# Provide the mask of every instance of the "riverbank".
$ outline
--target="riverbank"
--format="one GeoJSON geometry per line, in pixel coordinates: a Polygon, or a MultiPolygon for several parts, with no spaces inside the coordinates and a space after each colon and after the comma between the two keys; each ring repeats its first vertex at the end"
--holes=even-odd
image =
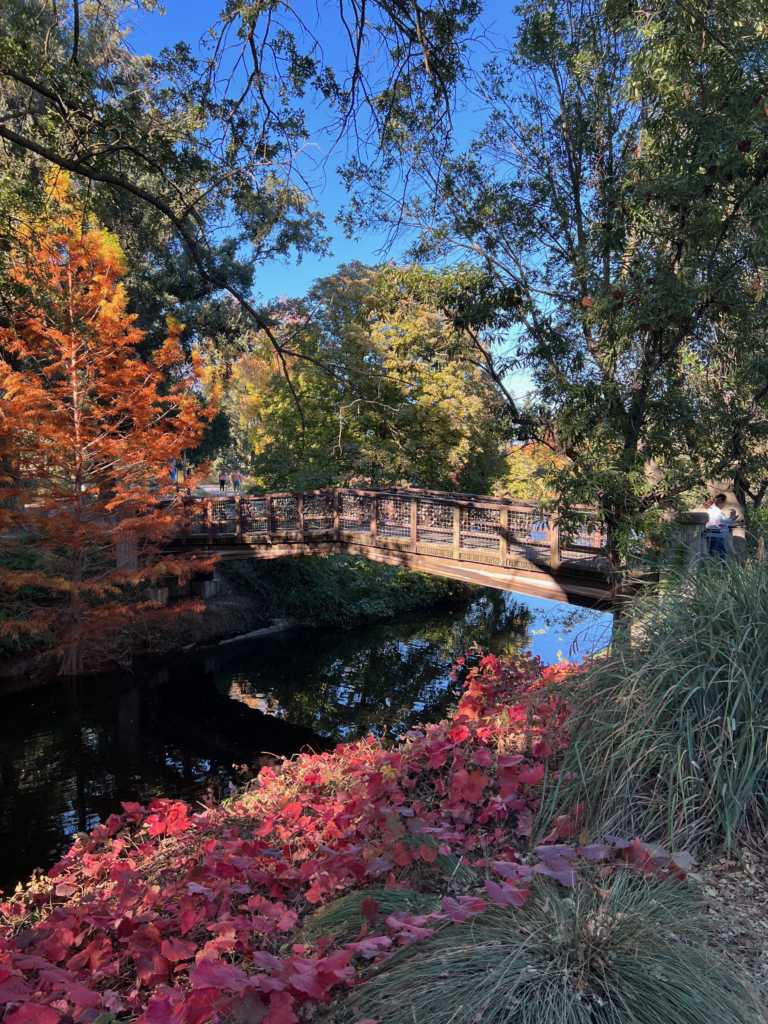
{"type": "MultiPolygon", "coordinates": [[[[556,996],[567,1022],[589,1009],[594,1019],[641,1024],[700,1021],[713,1014],[724,1024],[762,1021],[758,995],[721,952],[718,934],[707,929],[696,888],[683,883],[692,861],[640,842],[588,836],[576,807],[563,806],[545,821],[546,792],[567,754],[574,711],[565,688],[576,671],[568,665],[546,670],[534,659],[488,657],[468,672],[461,701],[453,718],[412,732],[392,748],[372,739],[343,745],[326,754],[306,754],[261,771],[258,780],[224,805],[195,812],[180,801],[156,800],[146,809],[133,803],[78,840],[58,866],[3,903],[4,933],[0,947],[7,1024],[49,1024],[137,1018],[143,1024],[201,1024],[233,1016],[240,1024],[295,1024],[299,1021],[391,1023],[409,1018],[407,1002],[419,1021],[476,1020],[490,991],[512,1021],[515,1002],[525,999],[527,1020],[540,1021],[556,996]],[[538,933],[549,922],[567,929],[556,953],[538,933]]],[[[489,1003],[480,1019],[494,1020],[489,1003]]]]}
{"type": "MultiPolygon", "coordinates": [[[[136,629],[129,642],[122,644],[119,668],[145,669],[155,659],[273,627],[275,620],[305,626],[339,626],[350,627],[437,605],[465,601],[480,589],[468,584],[350,557],[334,555],[308,558],[276,560],[264,563],[246,562],[222,563],[217,570],[217,594],[206,599],[202,611],[182,611],[161,626],[156,624],[141,631],[136,629]]],[[[59,667],[57,657],[43,649],[13,651],[10,647],[0,661],[0,690],[6,692],[45,682],[55,677],[59,667]]],[[[110,664],[91,665],[90,673],[103,672],[110,664]]]]}

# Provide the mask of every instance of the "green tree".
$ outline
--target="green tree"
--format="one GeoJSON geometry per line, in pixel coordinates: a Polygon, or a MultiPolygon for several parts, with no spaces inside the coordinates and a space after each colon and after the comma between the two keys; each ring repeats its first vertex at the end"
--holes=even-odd
{"type": "Polygon", "coordinates": [[[422,487],[483,492],[502,471],[500,404],[493,389],[476,368],[466,365],[461,371],[450,359],[421,358],[417,353],[431,342],[439,349],[443,321],[432,309],[411,307],[382,316],[378,294],[381,271],[355,264],[317,282],[304,301],[284,303],[275,335],[299,356],[283,363],[263,343],[234,365],[229,392],[230,413],[241,436],[241,450],[252,450],[251,468],[260,486],[275,489],[310,488],[356,482],[361,486],[405,484],[422,487]]]}
{"type": "Polygon", "coordinates": [[[768,206],[765,79],[768,43],[761,4],[717,1],[705,8],[654,3],[640,10],[631,3],[589,0],[521,4],[515,43],[486,64],[475,85],[489,116],[468,150],[448,154],[415,125],[389,137],[387,174],[356,161],[346,172],[352,196],[348,224],[402,223],[420,230],[410,256],[422,264],[459,257],[470,266],[438,271],[416,265],[391,273],[393,302],[430,301],[445,319],[455,359],[481,361],[499,389],[520,438],[550,442],[564,462],[551,481],[560,495],[558,512],[568,520],[577,504],[596,503],[610,526],[614,569],[631,534],[695,483],[733,470],[734,417],[764,399],[765,376],[752,379],[737,409],[702,390],[703,373],[723,357],[716,340],[726,331],[738,361],[745,390],[765,333],[764,273],[768,206]],[[533,396],[523,407],[503,390],[509,368],[525,368],[533,381],[533,396]],[[398,193],[392,184],[399,168],[407,168],[408,190],[398,193]],[[484,295],[499,302],[478,302],[478,280],[484,295]]]}

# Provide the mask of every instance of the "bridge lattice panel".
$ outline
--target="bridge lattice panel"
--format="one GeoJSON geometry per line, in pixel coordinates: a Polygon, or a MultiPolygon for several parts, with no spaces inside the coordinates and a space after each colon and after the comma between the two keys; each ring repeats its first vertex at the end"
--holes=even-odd
{"type": "Polygon", "coordinates": [[[410,538],[410,526],[411,504],[410,499],[379,497],[377,501],[377,532],[380,537],[410,538]]]}
{"type": "Polygon", "coordinates": [[[217,535],[224,535],[235,534],[237,531],[237,506],[234,498],[221,501],[212,502],[210,510],[211,521],[213,525],[213,533],[217,535]]]}
{"type": "Polygon", "coordinates": [[[333,530],[333,494],[328,494],[304,495],[304,526],[305,532],[326,532],[333,530]]]}
{"type": "Polygon", "coordinates": [[[551,552],[551,542],[549,526],[547,519],[542,517],[540,513],[535,511],[508,511],[508,551],[511,556],[519,555],[530,561],[549,561],[551,552]]]}
{"type": "Polygon", "coordinates": [[[184,516],[185,532],[187,536],[192,538],[196,537],[207,536],[208,532],[207,511],[206,506],[201,503],[189,503],[184,505],[184,516]]]}
{"type": "Polygon", "coordinates": [[[339,497],[339,515],[340,529],[349,532],[370,532],[371,516],[371,497],[365,496],[341,493],[339,497]]]}
{"type": "Polygon", "coordinates": [[[454,514],[453,507],[439,502],[420,500],[418,504],[417,519],[417,538],[419,543],[452,547],[453,543],[453,532],[454,514]]]}
{"type": "Polygon", "coordinates": [[[469,550],[476,550],[499,551],[499,541],[501,532],[500,509],[468,508],[462,508],[460,512],[460,547],[469,550]]]}
{"type": "Polygon", "coordinates": [[[241,511],[242,533],[247,534],[267,534],[266,498],[244,497],[241,501],[241,511]]]}
{"type": "Polygon", "coordinates": [[[298,530],[298,498],[290,496],[272,498],[272,533],[293,532],[298,530]]]}
{"type": "Polygon", "coordinates": [[[607,541],[607,535],[605,525],[593,519],[586,518],[577,533],[570,534],[562,533],[560,544],[560,564],[603,570],[607,567],[606,549],[607,541]]]}

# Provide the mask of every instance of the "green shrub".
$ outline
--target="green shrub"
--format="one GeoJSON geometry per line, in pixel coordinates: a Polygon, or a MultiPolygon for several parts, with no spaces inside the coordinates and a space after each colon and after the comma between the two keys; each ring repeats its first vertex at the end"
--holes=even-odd
{"type": "Polygon", "coordinates": [[[768,820],[768,582],[764,569],[754,563],[723,565],[707,559],[695,576],[667,583],[662,594],[641,600],[634,612],[631,625],[616,632],[609,658],[594,661],[585,677],[579,678],[578,705],[584,709],[575,722],[564,772],[576,772],[592,825],[629,837],[638,835],[688,849],[735,842],[739,834],[751,829],[764,834],[768,820]]]}
{"type": "Polygon", "coordinates": [[[686,885],[658,881],[622,868],[595,884],[584,883],[570,890],[544,879],[537,880],[524,907],[517,909],[489,906],[485,912],[462,925],[443,927],[433,938],[411,944],[386,962],[373,977],[351,991],[333,1017],[348,1024],[362,1018],[384,1024],[679,1024],[753,1024],[763,1020],[757,998],[733,968],[707,946],[707,935],[698,894],[686,885]]]}
{"type": "Polygon", "coordinates": [[[282,558],[260,562],[241,562],[223,563],[221,573],[236,586],[264,600],[265,614],[272,618],[291,618],[316,624],[337,623],[345,624],[389,617],[440,601],[468,596],[475,588],[467,584],[398,567],[343,555],[282,558]]]}

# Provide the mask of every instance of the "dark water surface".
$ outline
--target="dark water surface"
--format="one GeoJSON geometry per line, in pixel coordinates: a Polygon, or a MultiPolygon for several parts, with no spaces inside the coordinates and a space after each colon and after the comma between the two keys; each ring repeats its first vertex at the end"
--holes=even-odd
{"type": "Polygon", "coordinates": [[[128,800],[146,802],[158,795],[198,800],[207,793],[216,800],[228,794],[241,779],[233,765],[258,766],[261,752],[290,756],[307,743],[318,749],[384,729],[395,735],[419,721],[436,721],[446,716],[456,701],[456,691],[448,676],[453,659],[474,642],[495,652],[531,650],[549,664],[607,642],[611,617],[539,599],[489,591],[470,604],[436,607],[427,612],[347,630],[297,628],[263,638],[226,644],[164,660],[161,667],[74,681],[59,681],[0,696],[0,890],[9,891],[36,868],[48,868],[70,845],[73,832],[89,830],[128,800]]]}

